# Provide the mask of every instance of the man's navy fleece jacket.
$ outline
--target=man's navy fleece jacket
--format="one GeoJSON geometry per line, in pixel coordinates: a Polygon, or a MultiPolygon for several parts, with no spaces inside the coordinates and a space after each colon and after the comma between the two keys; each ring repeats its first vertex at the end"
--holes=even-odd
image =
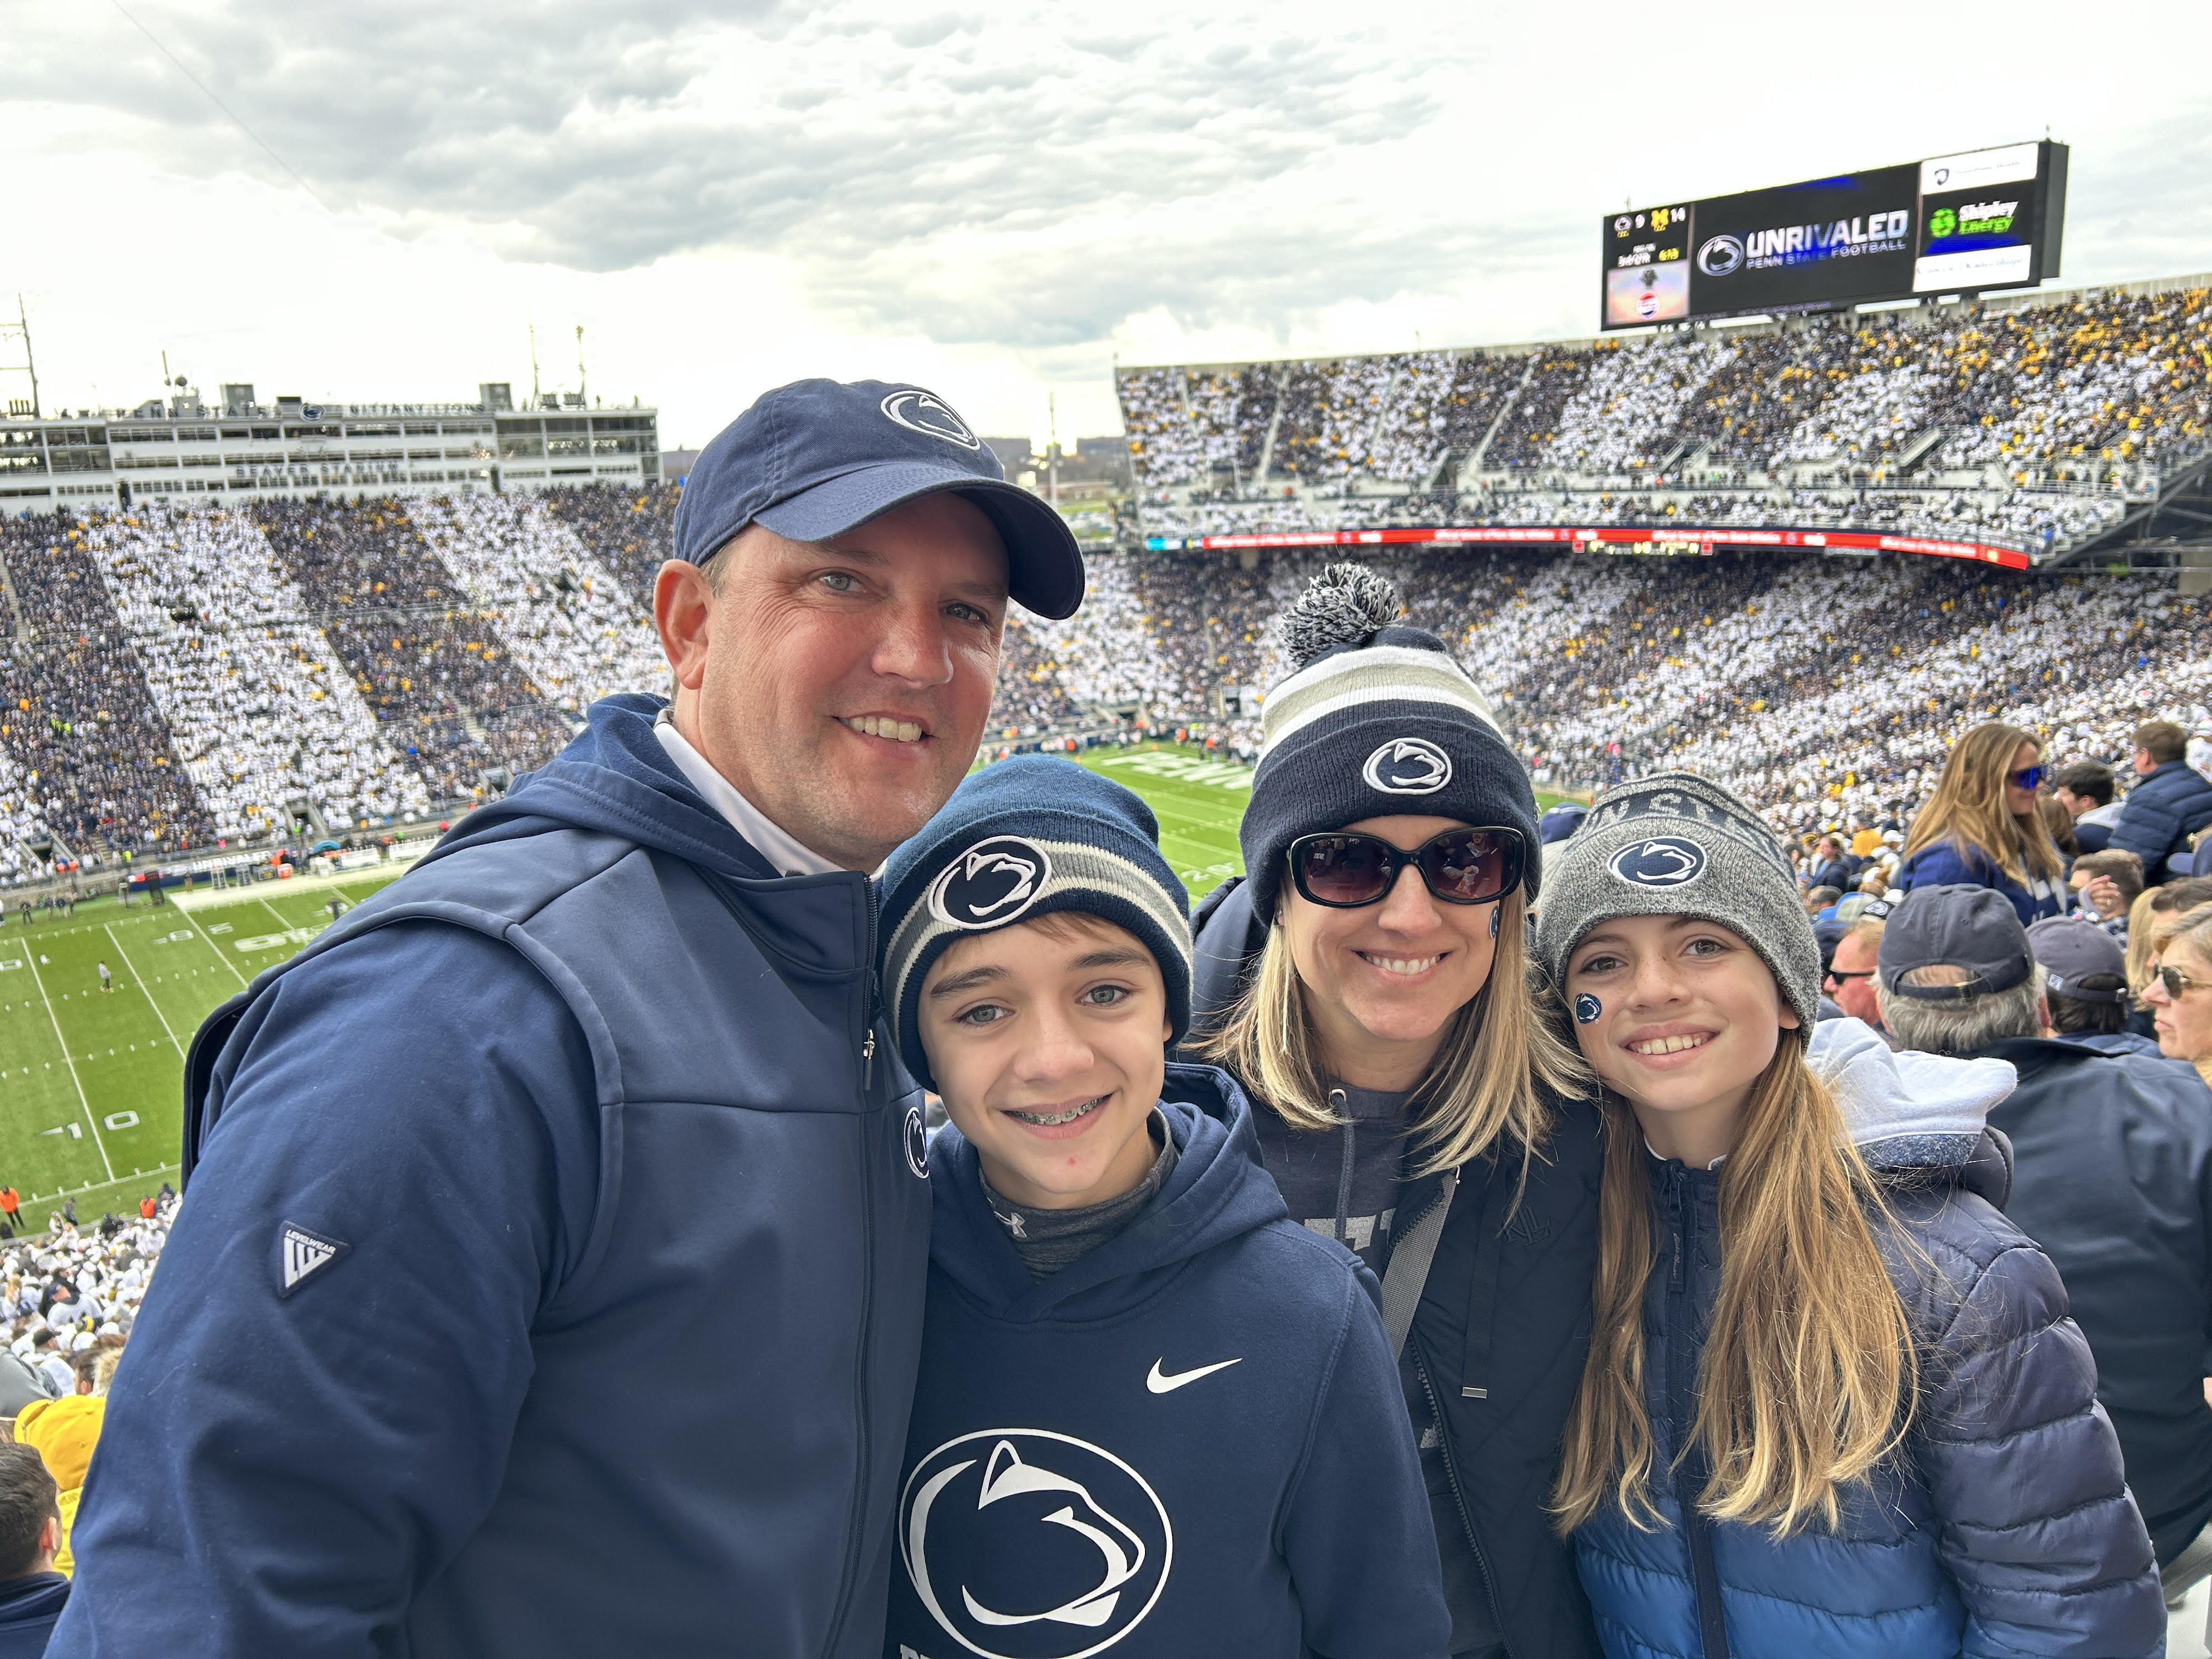
{"type": "Polygon", "coordinates": [[[875,1024],[873,899],[859,873],[778,878],[680,777],[650,729],[659,699],[623,696],[596,706],[586,734],[285,967],[264,975],[227,1036],[211,1024],[187,1074],[204,1083],[202,1155],[116,1381],[73,1538],[79,1573],[52,1654],[449,1659],[579,1654],[865,1656],[879,1652],[898,1465],[919,1343],[928,1218],[918,1102],[875,1024]]]}

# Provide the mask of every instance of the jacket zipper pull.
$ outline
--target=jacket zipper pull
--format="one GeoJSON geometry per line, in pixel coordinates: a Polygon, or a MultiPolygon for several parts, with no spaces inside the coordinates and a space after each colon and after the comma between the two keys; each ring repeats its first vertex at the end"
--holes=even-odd
{"type": "Polygon", "coordinates": [[[865,1036],[861,1051],[863,1064],[863,1085],[864,1091],[872,1088],[872,1060],[876,1045],[875,1034],[872,1027],[865,1036]]]}

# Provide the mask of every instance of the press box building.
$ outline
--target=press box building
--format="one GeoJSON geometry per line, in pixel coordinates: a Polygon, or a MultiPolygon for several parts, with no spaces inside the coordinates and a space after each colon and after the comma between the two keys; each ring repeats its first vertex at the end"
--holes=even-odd
{"type": "Polygon", "coordinates": [[[543,398],[538,407],[514,410],[508,384],[484,383],[473,404],[317,404],[289,396],[260,405],[250,384],[224,385],[219,406],[210,407],[193,391],[122,411],[35,416],[17,403],[0,422],[0,514],[110,507],[150,497],[301,498],[313,495],[536,491],[595,483],[633,487],[660,479],[657,410],[644,406],[586,407],[580,394],[543,398]]]}

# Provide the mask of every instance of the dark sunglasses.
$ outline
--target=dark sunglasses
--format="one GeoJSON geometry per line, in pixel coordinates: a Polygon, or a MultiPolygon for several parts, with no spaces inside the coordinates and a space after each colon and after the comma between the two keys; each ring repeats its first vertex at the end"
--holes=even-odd
{"type": "Polygon", "coordinates": [[[2212,981],[2194,979],[2171,966],[2161,966],[2154,973],[2170,999],[2179,1000],[2186,989],[2212,988],[2212,981]]]}
{"type": "Polygon", "coordinates": [[[1389,893],[1404,867],[1415,866],[1431,896],[1448,903],[1476,904],[1496,900],[1522,883],[1526,849],[1520,833],[1506,827],[1447,830],[1412,850],[1401,849],[1376,836],[1351,831],[1324,832],[1297,837],[1288,848],[1288,863],[1295,887],[1310,902],[1328,908],[1358,908],[1378,902],[1389,893]]]}
{"type": "Polygon", "coordinates": [[[2013,787],[2029,791],[2038,788],[2047,775],[2047,768],[2039,763],[2008,774],[2008,781],[2013,787]]]}
{"type": "Polygon", "coordinates": [[[1845,971],[1830,969],[1826,976],[1829,980],[1840,983],[1860,978],[1872,978],[1877,970],[1859,970],[1845,971]]]}

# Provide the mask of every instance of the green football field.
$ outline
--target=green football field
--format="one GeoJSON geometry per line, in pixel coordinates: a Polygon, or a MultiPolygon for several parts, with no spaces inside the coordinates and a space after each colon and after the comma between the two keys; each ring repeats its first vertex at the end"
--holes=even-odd
{"type": "MultiPolygon", "coordinates": [[[[74,917],[0,925],[0,1183],[18,1188],[26,1219],[40,1226],[66,1196],[75,1196],[81,1221],[134,1209],[139,1198],[174,1177],[179,1154],[183,1053],[202,1018],[268,965],[288,958],[330,922],[329,902],[358,902],[398,873],[386,871],[338,883],[264,883],[247,894],[198,894],[186,905],[121,908],[110,899],[81,905],[74,917]],[[112,989],[101,990],[97,964],[110,967],[112,989]]],[[[1127,785],[1149,801],[1160,822],[1163,848],[1196,900],[1242,869],[1236,830],[1249,797],[1249,769],[1208,758],[1202,751],[1163,744],[1127,750],[1099,749],[1082,757],[1084,763],[1127,785]]]]}

